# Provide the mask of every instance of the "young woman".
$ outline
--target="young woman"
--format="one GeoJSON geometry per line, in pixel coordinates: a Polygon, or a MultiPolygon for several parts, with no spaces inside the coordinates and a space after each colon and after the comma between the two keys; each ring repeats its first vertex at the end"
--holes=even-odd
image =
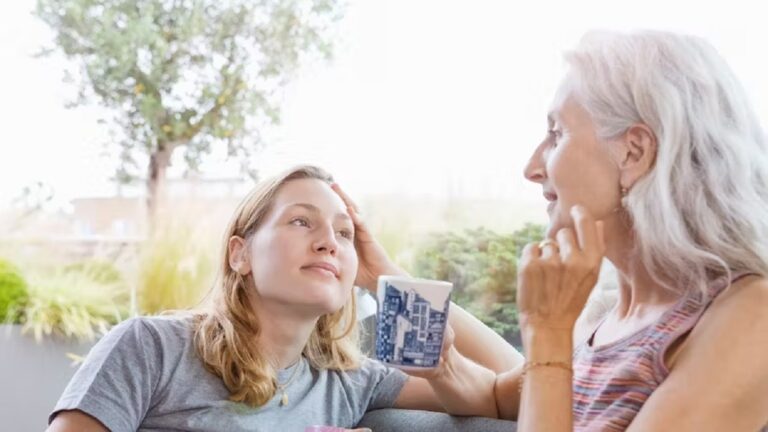
{"type": "Polygon", "coordinates": [[[457,307],[452,307],[450,323],[456,330],[456,344],[448,336],[440,366],[420,377],[411,377],[361,356],[358,347],[353,282],[372,289],[379,274],[400,272],[388,259],[362,223],[352,203],[344,203],[340,189],[333,190],[331,176],[316,167],[300,167],[260,183],[240,204],[226,232],[219,276],[210,306],[191,314],[131,319],[115,327],[94,347],[65,390],[50,417],[49,432],[165,430],[208,431],[303,431],[307,425],[355,426],[367,410],[390,407],[438,410],[463,415],[498,416],[493,396],[482,389],[492,387],[496,374],[459,354],[458,350],[468,347],[474,359],[497,371],[513,367],[519,355],[500,338],[457,307]],[[485,350],[475,350],[476,345],[485,343],[485,350]]]}

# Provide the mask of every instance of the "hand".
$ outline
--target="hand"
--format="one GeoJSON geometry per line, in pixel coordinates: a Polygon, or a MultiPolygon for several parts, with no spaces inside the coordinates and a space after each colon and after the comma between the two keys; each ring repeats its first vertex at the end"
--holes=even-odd
{"type": "Polygon", "coordinates": [[[447,375],[447,372],[451,365],[451,361],[458,352],[456,350],[454,346],[455,337],[455,333],[451,326],[447,325],[445,329],[439,362],[437,366],[433,368],[420,370],[416,369],[409,369],[404,371],[409,375],[422,378],[429,380],[438,379],[447,375]]]}
{"type": "Polygon", "coordinates": [[[353,222],[355,230],[354,238],[354,242],[359,261],[359,265],[355,285],[362,287],[375,294],[377,287],[378,277],[381,275],[402,275],[407,276],[406,272],[393,263],[382,246],[374,237],[360,216],[358,208],[354,202],[348,197],[338,184],[333,184],[332,188],[341,198],[347,207],[347,210],[353,222]]]}
{"type": "Polygon", "coordinates": [[[561,331],[572,331],[573,327],[598,279],[600,267],[606,249],[602,221],[597,221],[581,206],[574,206],[571,210],[575,229],[563,228],[556,233],[556,240],[548,239],[539,244],[533,243],[527,245],[522,254],[518,275],[517,303],[519,308],[521,327],[561,331]]]}

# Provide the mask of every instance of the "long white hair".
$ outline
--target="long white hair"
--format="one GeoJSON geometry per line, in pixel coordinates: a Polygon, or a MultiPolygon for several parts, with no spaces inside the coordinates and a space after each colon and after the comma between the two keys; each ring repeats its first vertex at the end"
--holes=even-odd
{"type": "Polygon", "coordinates": [[[658,146],[655,164],[651,171],[633,186],[623,201],[635,231],[636,253],[650,274],[669,288],[682,293],[697,289],[705,291],[708,284],[717,277],[731,277],[732,272],[749,271],[768,276],[768,141],[741,85],[729,67],[712,46],[701,38],[654,31],[631,33],[592,32],[585,35],[577,47],[565,55],[576,86],[576,96],[595,122],[599,137],[606,140],[620,136],[633,124],[644,123],[655,133],[658,146]]]}

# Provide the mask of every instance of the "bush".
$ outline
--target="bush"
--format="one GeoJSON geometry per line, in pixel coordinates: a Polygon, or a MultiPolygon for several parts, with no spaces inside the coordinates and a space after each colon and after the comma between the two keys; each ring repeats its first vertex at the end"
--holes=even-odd
{"type": "Polygon", "coordinates": [[[71,267],[50,272],[41,273],[30,277],[29,291],[30,297],[25,309],[24,332],[32,332],[38,341],[44,336],[59,335],[84,341],[92,341],[105,332],[113,325],[128,317],[129,296],[126,287],[121,283],[99,281],[87,270],[76,270],[71,267]]]}
{"type": "Polygon", "coordinates": [[[433,234],[416,252],[413,267],[415,276],[450,281],[455,286],[451,299],[510,341],[515,340],[518,328],[517,321],[517,309],[515,305],[517,274],[517,260],[525,244],[543,239],[544,226],[528,224],[521,229],[511,234],[499,234],[483,228],[466,230],[460,233],[450,232],[433,234]]]}
{"type": "Polygon", "coordinates": [[[216,257],[219,251],[219,245],[209,240],[209,236],[187,224],[181,223],[174,226],[163,227],[154,238],[143,245],[140,260],[138,300],[140,312],[144,314],[155,314],[167,310],[187,309],[197,305],[209,290],[214,280],[216,257]]]}
{"type": "Polygon", "coordinates": [[[19,323],[23,315],[22,312],[29,298],[27,283],[17,268],[7,261],[0,259],[0,323],[19,323]]]}
{"type": "Polygon", "coordinates": [[[96,282],[108,284],[120,284],[124,283],[122,274],[112,262],[104,260],[94,259],[90,260],[84,261],[65,266],[63,270],[66,273],[80,273],[90,278],[96,282]]]}

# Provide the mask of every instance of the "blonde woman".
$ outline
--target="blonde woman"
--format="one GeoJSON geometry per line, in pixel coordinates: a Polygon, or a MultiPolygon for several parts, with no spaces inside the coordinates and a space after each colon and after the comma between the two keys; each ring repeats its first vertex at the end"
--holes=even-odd
{"type": "Polygon", "coordinates": [[[94,347],[67,387],[50,417],[49,432],[165,430],[208,431],[302,431],[309,425],[355,426],[367,410],[391,407],[446,411],[454,414],[498,417],[493,395],[475,391],[492,387],[497,372],[516,366],[520,355],[496,335],[454,305],[449,323],[455,328],[456,342],[447,337],[440,366],[419,379],[362,357],[358,347],[353,283],[372,289],[379,274],[399,272],[368,232],[351,203],[324,171],[310,166],[297,168],[261,183],[240,203],[226,233],[219,275],[210,306],[191,314],[130,319],[112,330],[94,347]],[[459,353],[463,349],[475,361],[491,369],[483,368],[459,353]]]}

